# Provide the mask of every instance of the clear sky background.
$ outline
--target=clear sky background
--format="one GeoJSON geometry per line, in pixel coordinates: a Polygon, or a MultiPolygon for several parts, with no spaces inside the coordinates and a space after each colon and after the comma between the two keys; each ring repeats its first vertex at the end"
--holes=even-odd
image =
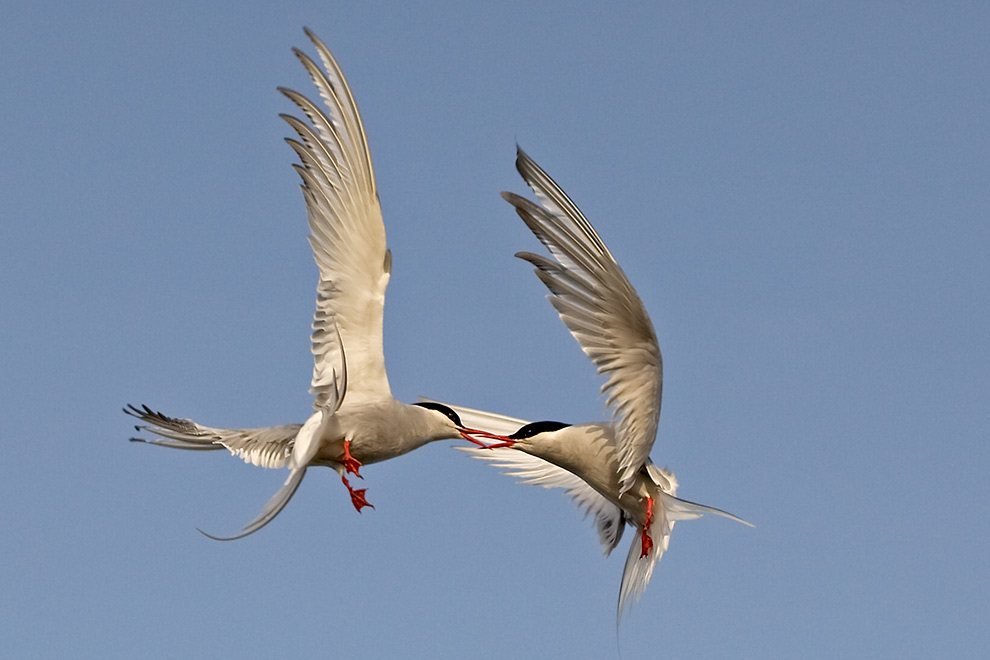
{"type": "Polygon", "coordinates": [[[628,540],[606,561],[593,528],[561,493],[521,486],[442,442],[364,471],[374,509],[356,515],[335,473],[313,469],[284,514],[262,532],[236,543],[216,543],[194,531],[233,532],[253,517],[285,478],[220,453],[194,454],[132,444],[128,401],[219,427],[302,422],[311,411],[309,333],[317,280],[283,112],[295,111],[275,86],[314,93],[289,47],[307,45],[301,26],[313,28],[337,55],[358,100],[371,143],[394,264],[386,311],[386,359],[394,394],[407,402],[423,395],[527,418],[579,422],[603,417],[598,378],[545,300],[542,286],[513,252],[539,246],[498,193],[525,190],[512,165],[517,141],[570,193],[602,235],[649,308],[665,357],[665,399],[653,460],[676,471],[684,497],[732,511],[757,524],[756,530],[711,517],[679,525],[646,593],[618,632],[623,658],[982,657],[990,643],[988,468],[990,464],[990,6],[982,3],[563,3],[505,2],[59,3],[14,1],[0,20],[0,498],[0,650],[5,657],[616,658],[615,603],[628,540]]]}

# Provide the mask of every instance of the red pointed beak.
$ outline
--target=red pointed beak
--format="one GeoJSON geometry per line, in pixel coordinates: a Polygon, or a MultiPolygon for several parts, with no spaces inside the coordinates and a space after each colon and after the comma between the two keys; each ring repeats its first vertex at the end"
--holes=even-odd
{"type": "Polygon", "coordinates": [[[507,436],[500,435],[488,432],[483,430],[464,427],[460,429],[460,435],[465,439],[483,448],[490,449],[510,447],[516,442],[507,436]],[[487,444],[473,436],[478,436],[487,439],[498,440],[497,444],[487,444]]]}

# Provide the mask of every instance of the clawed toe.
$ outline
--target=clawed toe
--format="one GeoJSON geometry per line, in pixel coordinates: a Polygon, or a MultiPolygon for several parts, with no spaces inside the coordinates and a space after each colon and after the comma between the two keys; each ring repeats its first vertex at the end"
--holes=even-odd
{"type": "Polygon", "coordinates": [[[374,509],[375,507],[368,502],[365,495],[367,489],[355,489],[350,491],[351,500],[353,505],[359,514],[361,512],[362,508],[367,507],[374,509]]]}
{"type": "Polygon", "coordinates": [[[365,496],[367,488],[357,489],[353,489],[350,484],[346,476],[342,474],[341,478],[343,483],[348,490],[352,503],[359,514],[364,507],[369,507],[373,509],[376,508],[368,502],[365,496]]]}

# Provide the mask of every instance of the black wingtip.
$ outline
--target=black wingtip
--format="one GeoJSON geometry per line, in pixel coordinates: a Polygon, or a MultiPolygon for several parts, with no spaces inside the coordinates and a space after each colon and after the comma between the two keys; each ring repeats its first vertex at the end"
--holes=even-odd
{"type": "Polygon", "coordinates": [[[314,31],[304,26],[303,30],[305,34],[318,50],[322,50],[329,51],[329,50],[319,36],[316,35],[314,31]]]}
{"type": "Polygon", "coordinates": [[[517,143],[516,150],[516,158],[515,165],[517,170],[525,180],[526,176],[524,170],[530,163],[535,163],[521,147],[517,143]]]}

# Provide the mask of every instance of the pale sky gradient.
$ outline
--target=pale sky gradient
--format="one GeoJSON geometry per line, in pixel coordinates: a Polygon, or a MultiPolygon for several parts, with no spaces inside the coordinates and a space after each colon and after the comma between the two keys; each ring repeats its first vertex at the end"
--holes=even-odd
{"type": "Polygon", "coordinates": [[[357,97],[369,135],[394,263],[386,310],[386,359],[394,394],[407,402],[424,395],[528,418],[579,422],[602,417],[601,382],[544,299],[544,288],[513,253],[540,247],[498,193],[526,191],[512,164],[517,142],[565,188],[594,224],[644,299],[660,338],[665,364],[663,413],[653,459],[677,472],[683,497],[741,514],[756,530],[712,517],[679,525],[646,593],[619,630],[623,658],[981,658],[989,647],[990,279],[990,5],[979,3],[568,3],[498,2],[62,3],[13,0],[0,20],[0,431],[4,452],[0,467],[0,654],[13,658],[616,658],[615,604],[626,546],[603,560],[594,529],[562,494],[520,485],[441,443],[362,471],[374,509],[356,515],[335,473],[314,469],[282,515],[260,533],[236,543],[214,543],[194,531],[232,532],[251,519],[286,477],[219,453],[198,454],[130,444],[129,401],[220,427],[302,422],[311,410],[309,335],[317,280],[282,113],[295,111],[276,86],[314,93],[290,47],[308,47],[301,26],[311,27],[335,53],[357,97]]]}

